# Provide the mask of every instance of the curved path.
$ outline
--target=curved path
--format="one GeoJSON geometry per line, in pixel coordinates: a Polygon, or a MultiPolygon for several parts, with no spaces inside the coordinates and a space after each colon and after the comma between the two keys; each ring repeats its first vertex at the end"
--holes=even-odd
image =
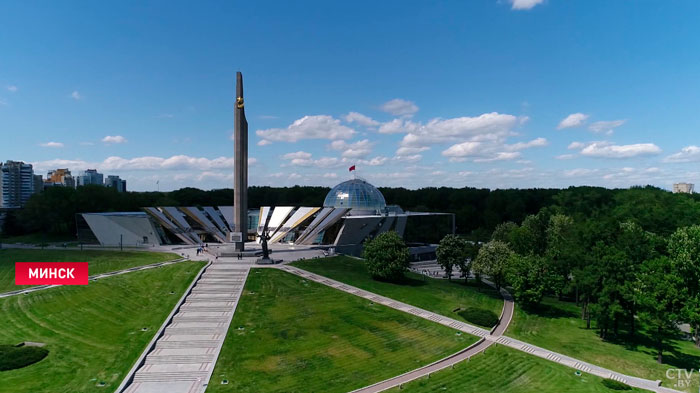
{"type": "Polygon", "coordinates": [[[481,337],[477,342],[458,352],[428,365],[366,387],[355,390],[351,393],[377,393],[395,387],[446,368],[469,358],[483,351],[490,346],[504,333],[513,317],[514,305],[513,299],[507,291],[501,289],[501,293],[504,298],[504,304],[499,322],[491,331],[465,323],[382,296],[321,276],[287,265],[282,265],[279,269],[351,294],[362,297],[377,303],[430,320],[460,331],[481,337]]]}
{"type": "Polygon", "coordinates": [[[505,304],[500,323],[491,331],[465,323],[367,291],[288,265],[284,265],[277,268],[302,277],[398,310],[406,312],[479,337],[479,341],[466,349],[431,364],[404,374],[355,391],[365,393],[380,392],[427,375],[438,370],[443,369],[483,351],[495,342],[532,355],[603,378],[613,379],[634,387],[662,393],[683,393],[676,390],[660,387],[660,381],[655,381],[634,377],[619,373],[573,358],[502,335],[505,331],[512,318],[514,308],[512,298],[504,289],[500,290],[505,300],[505,304]]]}

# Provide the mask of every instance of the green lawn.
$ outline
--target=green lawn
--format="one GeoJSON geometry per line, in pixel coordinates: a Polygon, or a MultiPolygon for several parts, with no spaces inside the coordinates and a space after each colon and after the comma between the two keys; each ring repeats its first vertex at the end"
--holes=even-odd
{"type": "MultiPolygon", "coordinates": [[[[478,393],[488,392],[509,393],[612,393],[616,391],[603,386],[601,378],[584,373],[580,376],[575,376],[575,370],[513,349],[497,345],[489,348],[485,354],[480,354],[474,357],[468,362],[462,362],[456,365],[454,369],[446,369],[432,374],[430,378],[425,377],[404,385],[402,390],[395,388],[388,392],[424,393],[431,392],[478,393]]],[[[643,390],[633,389],[625,392],[649,392],[643,390]]]]}
{"type": "Polygon", "coordinates": [[[636,347],[604,341],[599,338],[595,329],[585,329],[585,321],[580,319],[580,309],[574,304],[547,298],[538,312],[528,312],[517,308],[514,318],[506,334],[515,338],[610,369],[627,374],[653,380],[661,379],[665,387],[673,387],[675,381],[666,379],[666,369],[677,368],[695,369],[692,387],[686,390],[692,392],[698,392],[698,380],[697,369],[700,364],[700,351],[690,342],[679,340],[674,341],[672,351],[665,353],[664,360],[665,364],[658,364],[653,346],[644,335],[640,335],[640,339],[636,347]]]}
{"type": "Polygon", "coordinates": [[[391,309],[276,269],[253,269],[250,274],[207,391],[208,393],[227,392],[345,392],[392,377],[442,358],[472,344],[476,338],[397,310],[391,309]],[[220,384],[223,379],[230,381],[227,385],[220,384]]]}
{"type": "Polygon", "coordinates": [[[424,276],[408,272],[403,283],[398,284],[374,280],[368,273],[362,260],[341,256],[332,258],[318,259],[294,262],[292,265],[354,286],[372,292],[462,321],[476,323],[467,320],[460,315],[460,311],[470,307],[487,311],[499,316],[503,306],[503,300],[499,293],[490,287],[484,285],[478,286],[474,283],[464,284],[464,280],[454,280],[450,282],[446,280],[428,278],[424,276]]]}
{"type": "Polygon", "coordinates": [[[10,249],[4,248],[0,250],[0,293],[20,289],[27,286],[18,286],[14,284],[15,262],[88,262],[89,275],[92,275],[160,262],[177,259],[178,255],[170,253],[135,251],[107,251],[87,250],[83,251],[75,250],[10,249]]]}
{"type": "Polygon", "coordinates": [[[205,263],[189,262],[102,279],[85,286],[65,286],[7,298],[0,300],[0,345],[11,345],[24,341],[42,342],[50,352],[42,361],[21,369],[0,372],[0,393],[113,392],[127,373],[172,309],[177,301],[205,263]],[[104,381],[107,386],[97,387],[99,381],[104,381]]]}

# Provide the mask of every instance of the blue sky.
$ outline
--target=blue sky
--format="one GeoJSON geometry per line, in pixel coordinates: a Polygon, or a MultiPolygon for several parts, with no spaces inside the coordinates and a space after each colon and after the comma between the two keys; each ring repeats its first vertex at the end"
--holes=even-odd
{"type": "Polygon", "coordinates": [[[232,140],[235,70],[244,74],[247,119],[250,126],[250,182],[257,185],[332,185],[349,177],[348,167],[356,163],[358,174],[379,186],[468,186],[493,188],[558,187],[587,184],[619,188],[648,183],[666,188],[679,181],[700,182],[700,153],[698,105],[700,101],[700,26],[696,22],[700,7],[697,1],[481,0],[475,1],[231,2],[98,2],[0,1],[0,158],[32,162],[39,173],[66,166],[75,172],[89,167],[127,178],[131,190],[174,189],[188,185],[206,189],[232,186],[232,140]]]}

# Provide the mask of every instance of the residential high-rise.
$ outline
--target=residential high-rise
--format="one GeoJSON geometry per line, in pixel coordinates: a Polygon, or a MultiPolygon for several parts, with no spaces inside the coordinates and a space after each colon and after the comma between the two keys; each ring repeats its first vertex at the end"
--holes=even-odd
{"type": "Polygon", "coordinates": [[[77,186],[81,186],[93,184],[96,185],[104,185],[103,174],[98,173],[96,169],[88,169],[78,176],[77,180],[77,186]]]}
{"type": "Polygon", "coordinates": [[[73,187],[73,189],[76,185],[75,179],[72,175],[69,169],[65,168],[61,169],[52,170],[48,171],[47,177],[45,181],[45,185],[49,186],[60,185],[58,186],[73,187]]]}
{"type": "Polygon", "coordinates": [[[126,180],[120,179],[120,177],[118,176],[112,175],[108,175],[105,181],[105,186],[114,188],[119,192],[126,192],[126,180]]]}
{"type": "Polygon", "coordinates": [[[33,175],[34,191],[35,193],[43,191],[44,187],[44,181],[42,176],[40,175],[35,174],[33,175]]]}
{"type": "Polygon", "coordinates": [[[694,184],[690,183],[677,183],[673,184],[673,193],[688,193],[692,194],[694,191],[694,184]]]}
{"type": "Polygon", "coordinates": [[[35,178],[32,165],[21,162],[8,160],[4,164],[0,163],[0,208],[19,208],[25,205],[31,196],[35,191],[35,178]]]}

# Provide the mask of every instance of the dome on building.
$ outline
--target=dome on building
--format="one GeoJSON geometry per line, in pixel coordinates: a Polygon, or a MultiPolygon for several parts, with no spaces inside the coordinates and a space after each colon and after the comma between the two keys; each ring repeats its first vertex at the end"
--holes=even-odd
{"type": "Polygon", "coordinates": [[[325,198],[323,206],[326,207],[347,208],[351,208],[359,210],[370,211],[373,213],[377,213],[385,209],[386,202],[381,192],[375,187],[369,183],[361,179],[353,179],[341,183],[332,188],[325,198]]]}

